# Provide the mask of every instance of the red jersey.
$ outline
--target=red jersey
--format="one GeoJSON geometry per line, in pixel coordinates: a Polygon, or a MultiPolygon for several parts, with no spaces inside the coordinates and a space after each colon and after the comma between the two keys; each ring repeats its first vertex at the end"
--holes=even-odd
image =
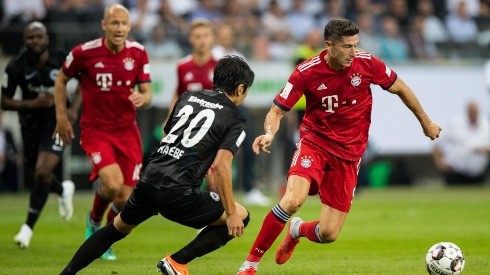
{"type": "Polygon", "coordinates": [[[341,158],[354,161],[359,159],[366,149],[371,118],[372,102],[371,84],[376,84],[386,90],[395,82],[397,75],[379,59],[366,52],[357,52],[351,66],[338,71],[331,69],[324,59],[327,52],[323,51],[319,55],[309,59],[297,66],[283,89],[274,99],[274,103],[285,111],[289,111],[304,93],[306,100],[306,107],[305,114],[300,127],[300,137],[309,140],[320,147],[341,158]]]}
{"type": "Polygon", "coordinates": [[[213,86],[213,72],[216,65],[218,61],[213,57],[207,62],[205,64],[201,65],[196,64],[194,59],[192,55],[188,55],[188,56],[180,60],[177,65],[177,72],[178,82],[177,93],[180,97],[184,92],[191,91],[196,91],[205,89],[212,90],[213,86]]]}
{"type": "Polygon", "coordinates": [[[136,123],[136,108],[128,98],[136,84],[151,81],[150,74],[150,69],[147,52],[142,44],[132,41],[126,41],[125,46],[122,51],[115,53],[109,52],[104,43],[104,37],[87,42],[76,47],[71,51],[64,62],[62,70],[67,76],[80,78],[83,98],[83,108],[80,122],[82,126],[89,126],[107,130],[123,128],[136,123]]]}

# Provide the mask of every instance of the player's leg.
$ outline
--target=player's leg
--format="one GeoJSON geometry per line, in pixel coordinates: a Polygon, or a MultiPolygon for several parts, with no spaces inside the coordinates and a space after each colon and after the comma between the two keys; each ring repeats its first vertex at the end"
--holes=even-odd
{"type": "Polygon", "coordinates": [[[157,213],[156,211],[151,208],[152,195],[147,186],[142,186],[131,195],[130,200],[124,207],[120,214],[115,217],[113,221],[90,236],[80,247],[76,252],[61,274],[75,274],[92,262],[103,255],[113,244],[126,236],[138,225],[157,213]]]}
{"type": "Polygon", "coordinates": [[[276,254],[276,261],[279,265],[285,263],[291,256],[298,242],[300,237],[306,237],[311,241],[319,243],[330,243],[336,240],[343,226],[351,205],[357,180],[357,173],[359,166],[359,162],[341,160],[336,158],[329,157],[328,154],[324,157],[328,162],[329,168],[324,175],[319,188],[320,197],[322,202],[322,208],[320,220],[310,221],[303,221],[299,216],[292,219],[289,226],[289,231],[284,240],[278,248],[276,254]]]}
{"type": "MultiPolygon", "coordinates": [[[[159,212],[165,217],[171,220],[193,228],[203,228],[195,238],[180,250],[159,262],[157,266],[161,271],[166,270],[176,270],[186,275],[187,264],[196,258],[203,256],[227,244],[234,237],[229,235],[228,228],[226,224],[227,217],[222,204],[217,194],[197,189],[187,194],[176,194],[169,192],[159,192],[158,201],[164,202],[159,204],[159,212]],[[172,201],[173,202],[165,203],[166,201],[172,201]],[[194,203],[189,204],[190,200],[194,203]],[[197,209],[193,211],[189,210],[197,209]]],[[[246,227],[249,221],[249,213],[244,207],[237,203],[236,204],[237,213],[246,227]]]]}
{"type": "Polygon", "coordinates": [[[50,185],[54,178],[52,172],[59,162],[60,158],[58,155],[44,151],[40,151],[37,155],[37,157],[33,175],[33,180],[31,188],[27,218],[25,223],[19,232],[15,237],[14,240],[20,247],[25,248],[29,246],[35,224],[36,224],[44,206],[46,203],[50,190],[50,185]]]}
{"type": "Polygon", "coordinates": [[[252,268],[256,271],[258,268],[258,264],[264,254],[272,245],[277,238],[281,233],[290,217],[297,212],[308,196],[310,185],[309,179],[295,175],[291,175],[288,179],[286,192],[280,202],[266,215],[265,219],[246,260],[239,269],[239,273],[247,274],[248,270],[252,268]]]}

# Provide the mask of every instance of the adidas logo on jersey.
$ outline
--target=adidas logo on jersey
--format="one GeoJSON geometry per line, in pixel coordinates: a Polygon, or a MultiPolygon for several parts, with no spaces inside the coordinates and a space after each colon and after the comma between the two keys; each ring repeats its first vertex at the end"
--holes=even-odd
{"type": "Polygon", "coordinates": [[[327,86],[326,85],[322,83],[320,86],[318,86],[317,90],[326,90],[327,88],[327,86]]]}

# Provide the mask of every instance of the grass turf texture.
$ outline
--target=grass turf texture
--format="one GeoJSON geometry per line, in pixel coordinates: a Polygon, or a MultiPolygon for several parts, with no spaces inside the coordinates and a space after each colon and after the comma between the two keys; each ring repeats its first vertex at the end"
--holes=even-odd
{"type": "MultiPolygon", "coordinates": [[[[465,274],[490,274],[490,187],[452,188],[431,187],[415,188],[393,188],[373,190],[364,189],[358,194],[342,231],[337,241],[331,244],[321,245],[302,239],[290,261],[280,267],[274,260],[275,250],[285,233],[281,235],[262,259],[259,270],[261,274],[426,274],[424,259],[427,250],[438,241],[450,241],[460,246],[466,258],[465,274]]],[[[28,199],[28,194],[0,194],[0,274],[58,274],[69,260],[82,241],[85,224],[85,215],[91,204],[92,193],[77,193],[74,200],[75,212],[72,222],[64,222],[58,217],[56,196],[51,196],[37,225],[29,248],[23,250],[14,245],[13,238],[25,218],[28,199]]],[[[127,237],[113,246],[118,259],[115,263],[97,260],[78,274],[155,274],[157,261],[181,247],[196,236],[196,230],[189,229],[158,217],[153,217],[136,229],[127,237]]],[[[190,274],[234,274],[247,255],[265,215],[272,207],[247,207],[251,213],[251,221],[243,237],[231,241],[223,248],[190,263],[190,274]]],[[[309,198],[297,215],[307,220],[317,219],[321,206],[317,198],[309,198]]]]}

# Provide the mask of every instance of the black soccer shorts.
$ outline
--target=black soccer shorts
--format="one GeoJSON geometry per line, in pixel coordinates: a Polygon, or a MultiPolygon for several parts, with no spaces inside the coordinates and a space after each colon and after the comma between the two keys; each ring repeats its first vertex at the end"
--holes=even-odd
{"type": "Polygon", "coordinates": [[[173,190],[159,190],[147,183],[140,181],[136,186],[130,197],[120,213],[121,217],[124,222],[131,225],[137,225],[154,215],[160,213],[164,217],[177,223],[197,229],[200,229],[214,222],[220,218],[224,212],[224,208],[217,193],[197,189],[173,190]]]}

